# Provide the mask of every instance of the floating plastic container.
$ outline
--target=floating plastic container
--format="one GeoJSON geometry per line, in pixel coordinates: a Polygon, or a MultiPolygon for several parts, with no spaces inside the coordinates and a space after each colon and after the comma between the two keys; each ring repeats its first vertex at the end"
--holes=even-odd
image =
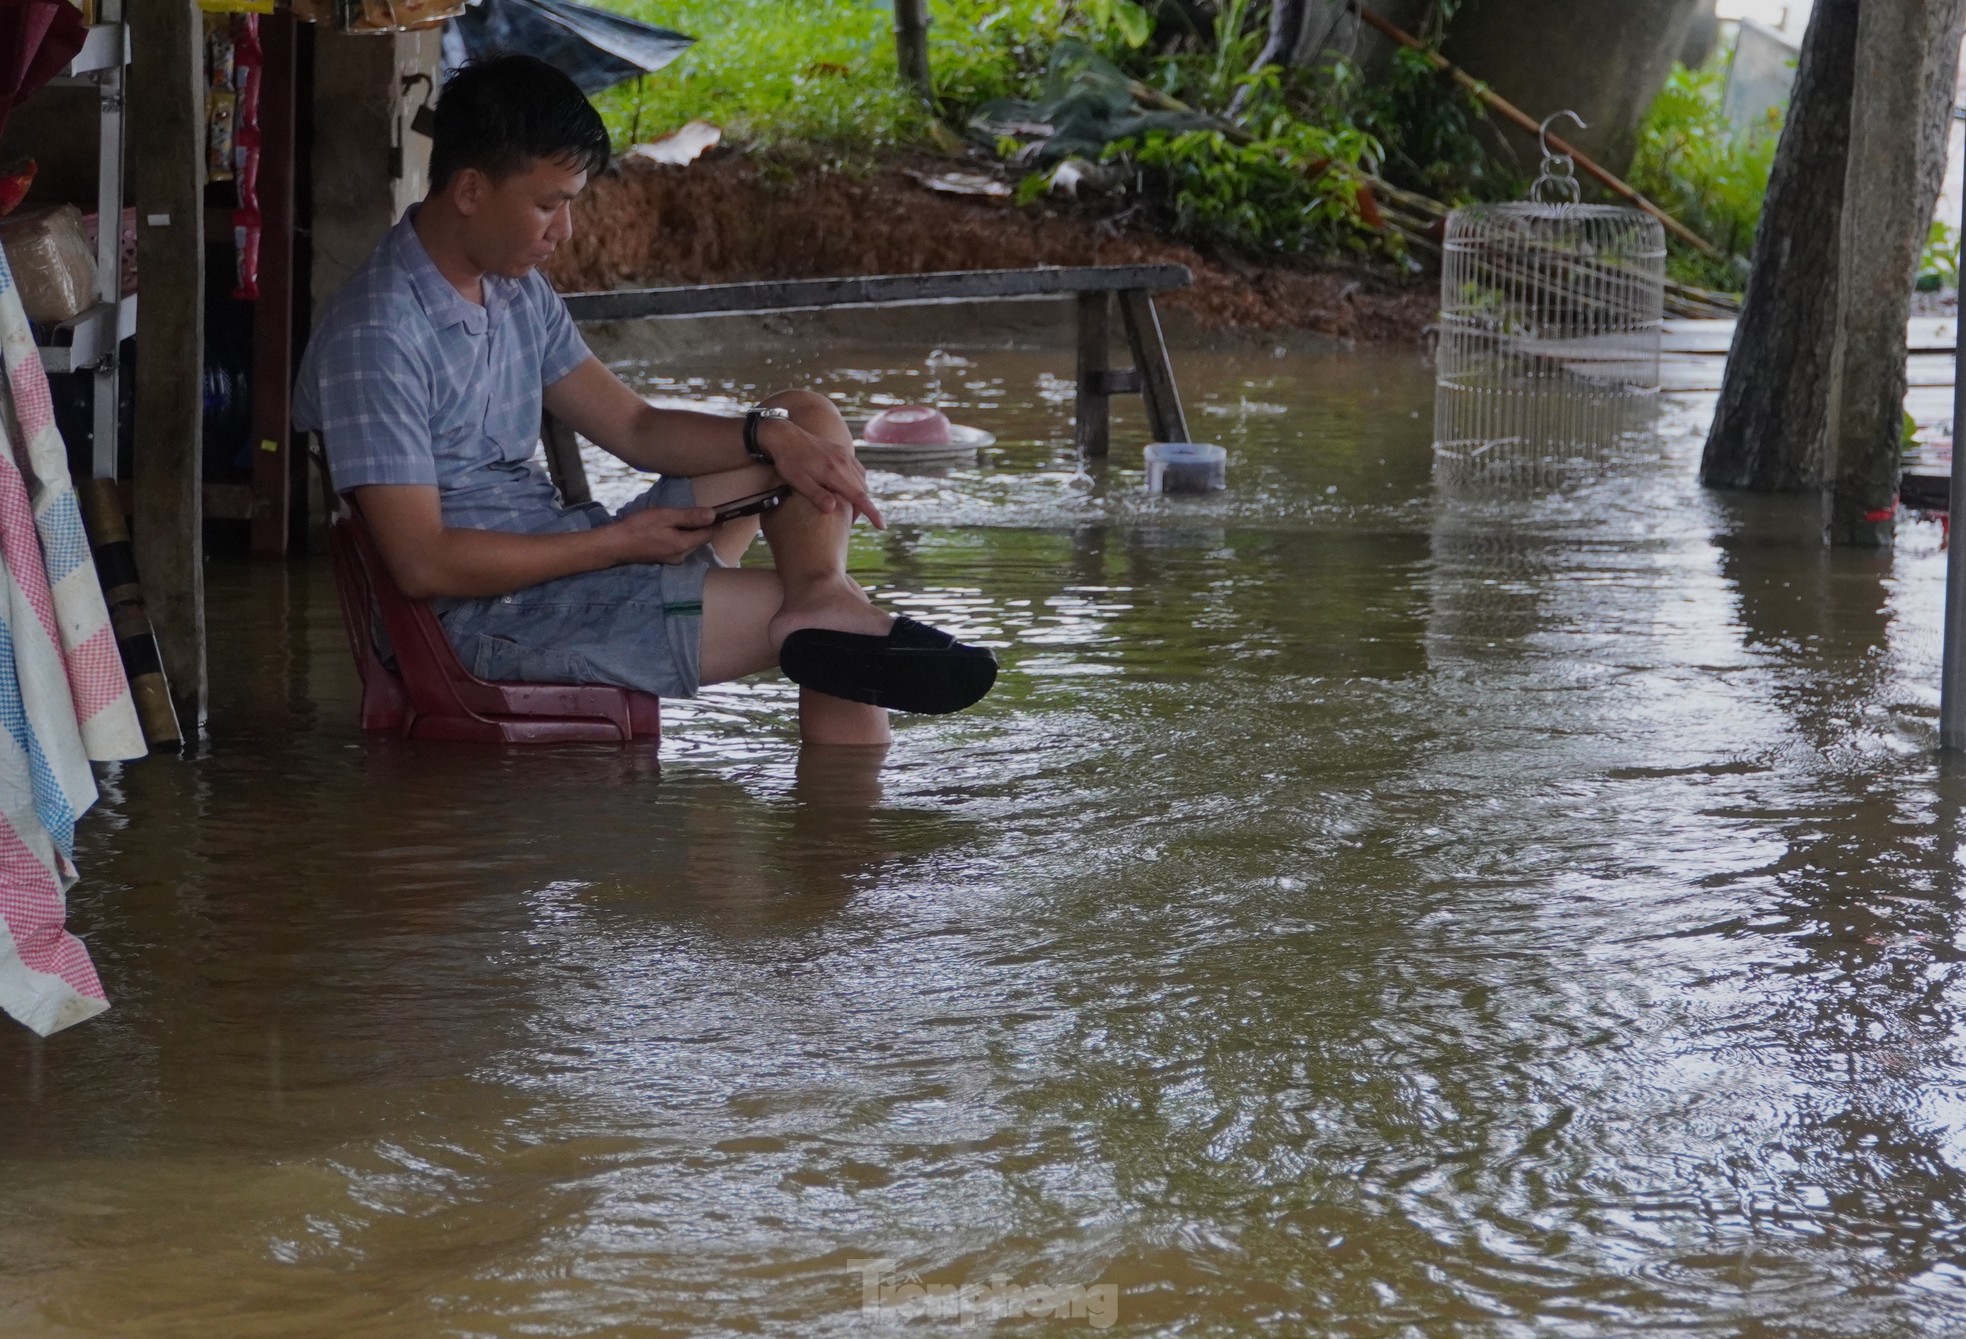
{"type": "Polygon", "coordinates": [[[1198,443],[1154,443],[1145,448],[1146,488],[1149,493],[1203,493],[1226,488],[1226,450],[1218,445],[1198,443]]]}
{"type": "Polygon", "coordinates": [[[870,419],[864,431],[865,441],[879,445],[950,445],[952,424],[943,412],[928,406],[905,405],[882,410],[870,419]]]}
{"type": "Polygon", "coordinates": [[[974,460],[979,447],[994,444],[995,435],[980,429],[951,423],[943,412],[925,405],[905,405],[885,409],[856,429],[855,449],[864,463],[890,469],[906,467],[951,465],[974,460]]]}

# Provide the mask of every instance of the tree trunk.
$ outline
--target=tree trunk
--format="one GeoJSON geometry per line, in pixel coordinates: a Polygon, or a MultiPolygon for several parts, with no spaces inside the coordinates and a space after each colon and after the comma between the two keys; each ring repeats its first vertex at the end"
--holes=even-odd
{"type": "MultiPolygon", "coordinates": [[[[1442,54],[1537,119],[1568,108],[1588,122],[1588,129],[1565,128],[1563,137],[1615,174],[1625,176],[1633,156],[1639,124],[1664,82],[1689,30],[1709,0],[1463,0],[1448,26],[1442,54]]],[[[1532,174],[1538,155],[1534,137],[1509,129],[1500,131],[1532,174]]]]}
{"type": "Polygon", "coordinates": [[[1858,27],[1848,164],[1843,193],[1843,247],[1828,453],[1835,472],[1827,512],[1832,543],[1885,548],[1892,543],[1899,480],[1910,295],[1944,171],[1944,153],[1966,0],[1863,0],[1858,27]]]}
{"type": "Polygon", "coordinates": [[[1858,0],[1816,0],[1803,44],[1784,131],[1778,145],[1751,259],[1752,271],[1701,465],[1701,479],[1707,486],[1774,492],[1807,490],[1823,478],[1841,255],[1839,247],[1858,25],[1858,0]]]}
{"type": "Polygon", "coordinates": [[[893,10],[899,72],[916,90],[920,97],[932,106],[934,97],[928,56],[926,0],[894,0],[893,10]]]}

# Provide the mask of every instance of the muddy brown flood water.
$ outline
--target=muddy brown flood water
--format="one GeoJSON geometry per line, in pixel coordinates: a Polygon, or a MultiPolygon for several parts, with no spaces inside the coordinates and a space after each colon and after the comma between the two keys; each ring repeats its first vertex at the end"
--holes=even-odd
{"type": "Polygon", "coordinates": [[[1655,458],[1552,496],[1455,503],[1430,481],[1431,370],[1416,354],[1191,354],[1180,365],[1196,434],[1231,448],[1231,492],[1207,500],[1140,497],[1137,417],[1091,491],[1072,483],[1064,354],[970,352],[962,362],[873,347],[737,368],[715,357],[640,371],[652,393],[730,396],[812,381],[864,409],[933,392],[1002,439],[973,470],[883,480],[894,527],[857,538],[855,568],[889,600],[999,648],[1003,686],[972,714],[903,722],[883,773],[796,754],[782,681],[726,687],[668,711],[660,774],[645,751],[410,746],[355,730],[353,676],[324,567],[211,564],[212,746],[116,771],[83,828],[74,909],[117,1007],[46,1043],[0,1028],[0,1336],[852,1335],[897,1319],[913,1284],[971,1284],[969,1317],[919,1318],[901,1332],[1362,1335],[1915,1335],[1966,1329],[1966,1063],[1962,1062],[1960,782],[1934,752],[1942,563],[1934,526],[1907,524],[1895,557],[1823,552],[1791,506],[1744,507],[1692,482],[1706,403],[1671,403],[1655,458]],[[1078,1318],[1000,1315],[1077,1301],[1078,1318]]]}

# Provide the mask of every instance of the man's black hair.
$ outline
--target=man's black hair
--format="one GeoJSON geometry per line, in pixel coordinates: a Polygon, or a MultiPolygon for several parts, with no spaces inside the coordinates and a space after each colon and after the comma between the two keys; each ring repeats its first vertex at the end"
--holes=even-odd
{"type": "Polygon", "coordinates": [[[465,64],[444,86],[436,107],[430,173],[432,190],[442,190],[459,170],[475,167],[496,182],[527,169],[533,159],[543,159],[575,164],[594,176],[606,168],[610,153],[609,137],[600,116],[570,77],[543,61],[523,54],[503,54],[465,64]]]}

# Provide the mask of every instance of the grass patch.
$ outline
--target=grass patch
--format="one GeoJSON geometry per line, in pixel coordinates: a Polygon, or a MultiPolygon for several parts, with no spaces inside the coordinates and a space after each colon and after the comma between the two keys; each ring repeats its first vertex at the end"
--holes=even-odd
{"type": "MultiPolygon", "coordinates": [[[[692,35],[699,41],[665,70],[605,92],[595,99],[618,148],[657,137],[695,118],[718,124],[734,140],[762,148],[812,145],[843,154],[870,153],[924,139],[930,117],[898,75],[890,9],[867,0],[601,0],[611,10],[692,35]]],[[[931,6],[930,52],[936,86],[945,103],[961,107],[1028,91],[1042,70],[1045,54],[1066,24],[1077,20],[1070,7],[1055,0],[936,0],[931,6]]]]}
{"type": "MultiPolygon", "coordinates": [[[[995,123],[1055,122],[1062,141],[1069,116],[1055,115],[1061,93],[1098,108],[1103,132],[1071,152],[1097,169],[1080,202],[1135,214],[1167,235],[1256,257],[1379,250],[1402,256],[1403,240],[1361,218],[1360,182],[1382,170],[1398,184],[1454,201],[1491,195],[1513,177],[1495,173],[1475,133],[1483,112],[1422,59],[1400,55],[1385,76],[1369,83],[1348,59],[1305,70],[1248,72],[1266,33],[1267,11],[1253,0],[1221,0],[1208,27],[1171,31],[1160,9],[1131,0],[930,0],[929,53],[938,104],[933,115],[899,79],[890,8],[874,0],[600,0],[619,12],[693,35],[698,43],[664,70],[595,98],[618,148],[660,136],[695,118],[721,126],[729,142],[808,163],[864,166],[897,147],[948,144],[948,127],[965,130],[978,110],[1022,105],[1027,115],[989,118],[995,123]],[[1173,99],[1216,120],[1140,130],[1128,80],[1158,91],[1146,101],[1173,99]],[[1048,99],[1048,115],[1028,111],[1048,99]]],[[[997,141],[1025,178],[1024,200],[1042,194],[1058,155],[1019,145],[1019,131],[997,141]]]]}

